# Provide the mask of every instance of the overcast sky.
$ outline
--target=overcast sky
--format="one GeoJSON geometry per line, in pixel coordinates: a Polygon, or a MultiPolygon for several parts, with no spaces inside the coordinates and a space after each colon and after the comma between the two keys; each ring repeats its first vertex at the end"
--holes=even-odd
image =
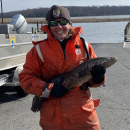
{"type": "MultiPolygon", "coordinates": [[[[118,6],[121,5],[125,5],[130,6],[130,0],[2,0],[3,8],[3,12],[17,11],[19,10],[30,9],[42,7],[51,7],[52,5],[69,6],[91,6],[96,5],[94,6],[100,5],[98,6],[107,5],[111,6],[114,5],[118,6]]],[[[1,0],[0,1],[1,3],[1,0]]]]}

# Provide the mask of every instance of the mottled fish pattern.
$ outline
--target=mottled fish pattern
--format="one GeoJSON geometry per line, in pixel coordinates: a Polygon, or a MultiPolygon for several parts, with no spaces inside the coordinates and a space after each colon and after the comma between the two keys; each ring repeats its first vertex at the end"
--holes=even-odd
{"type": "MultiPolygon", "coordinates": [[[[102,65],[106,68],[108,68],[117,62],[117,58],[113,57],[99,57],[91,59],[90,59],[81,64],[73,70],[71,72],[64,74],[63,73],[64,78],[62,82],[62,84],[65,88],[72,89],[85,83],[91,79],[92,77],[90,72],[93,66],[96,65],[102,65]]],[[[35,112],[39,111],[45,98],[41,98],[36,96],[34,96],[31,109],[34,113],[35,112]]],[[[59,76],[55,78],[54,78],[47,83],[54,83],[58,80],[60,76],[59,76]]]]}

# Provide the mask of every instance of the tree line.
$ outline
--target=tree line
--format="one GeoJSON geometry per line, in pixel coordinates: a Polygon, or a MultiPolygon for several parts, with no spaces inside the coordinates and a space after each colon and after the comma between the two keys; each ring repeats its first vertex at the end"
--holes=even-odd
{"type": "MultiPolygon", "coordinates": [[[[96,16],[113,15],[129,15],[130,13],[130,6],[111,6],[107,5],[103,6],[63,6],[69,9],[71,17],[75,17],[88,16],[96,16]]],[[[40,17],[45,17],[49,9],[49,8],[45,7],[47,8],[42,7],[44,8],[25,9],[27,10],[14,11],[3,13],[3,17],[6,18],[11,18],[16,14],[21,14],[25,17],[27,18],[40,17]]],[[[0,17],[1,19],[1,14],[0,17]]]]}

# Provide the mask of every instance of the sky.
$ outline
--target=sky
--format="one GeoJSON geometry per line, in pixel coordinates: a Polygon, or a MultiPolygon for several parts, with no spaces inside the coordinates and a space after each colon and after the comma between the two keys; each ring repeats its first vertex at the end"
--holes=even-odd
{"type": "MultiPolygon", "coordinates": [[[[111,6],[113,5],[117,6],[121,5],[121,6],[125,5],[130,6],[130,0],[2,0],[3,12],[7,12],[16,11],[30,9],[36,8],[47,7],[51,7],[52,5],[69,6],[100,6],[107,5],[111,6]]],[[[0,4],[1,6],[1,3],[0,4]]],[[[1,2],[1,0],[0,1],[1,2]]]]}

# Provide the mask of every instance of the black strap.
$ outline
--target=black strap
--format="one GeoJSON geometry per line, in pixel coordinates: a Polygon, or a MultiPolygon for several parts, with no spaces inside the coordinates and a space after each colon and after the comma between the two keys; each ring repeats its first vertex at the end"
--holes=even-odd
{"type": "Polygon", "coordinates": [[[86,44],[84,38],[80,37],[80,39],[82,39],[85,50],[87,54],[87,59],[91,59],[90,58],[88,51],[88,47],[87,49],[86,44]]]}

